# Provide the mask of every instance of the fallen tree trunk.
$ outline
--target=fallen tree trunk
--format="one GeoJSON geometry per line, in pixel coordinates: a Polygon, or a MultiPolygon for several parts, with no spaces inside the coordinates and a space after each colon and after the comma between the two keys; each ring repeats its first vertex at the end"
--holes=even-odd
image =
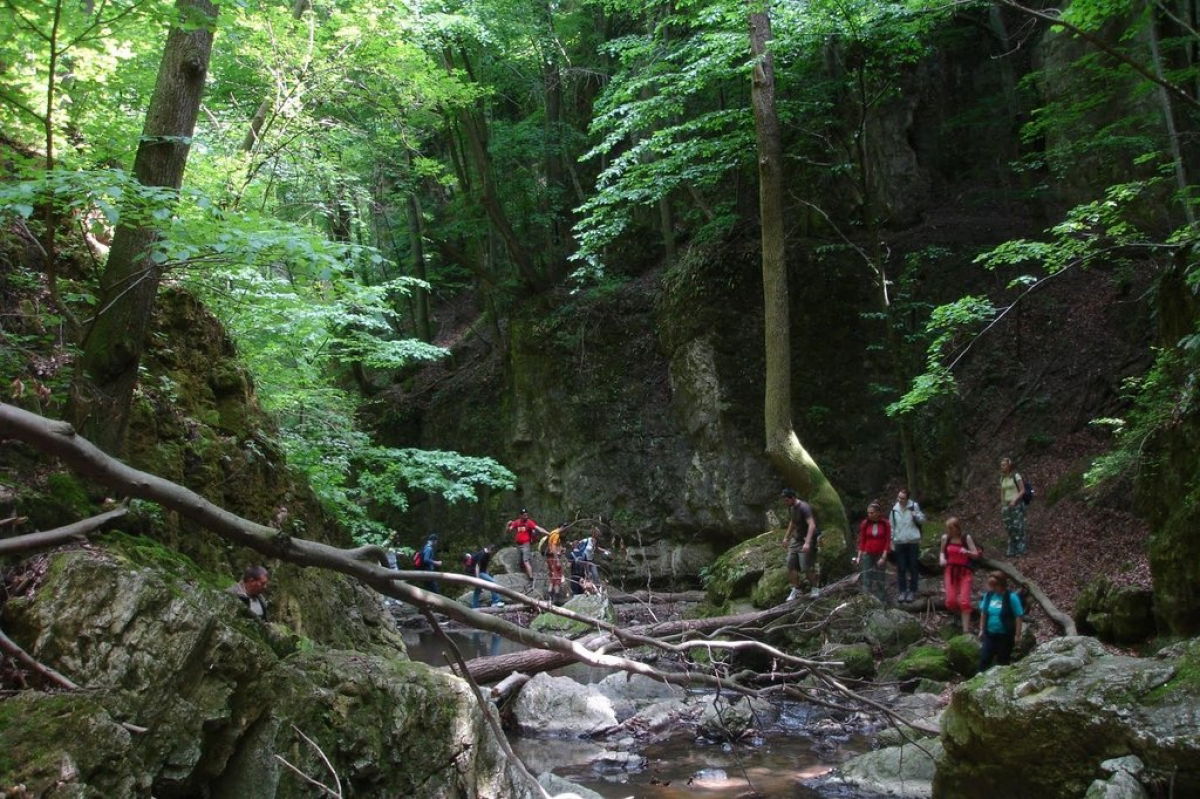
{"type": "Polygon", "coordinates": [[[705,591],[690,591],[670,593],[659,593],[651,591],[638,591],[631,593],[616,591],[609,591],[609,600],[614,604],[630,604],[634,603],[649,604],[657,604],[681,602],[703,602],[708,597],[705,591]]]}
{"type": "MultiPolygon", "coordinates": [[[[660,639],[690,633],[710,633],[726,629],[766,624],[794,612],[797,607],[797,603],[786,603],[765,610],[699,619],[683,619],[646,624],[624,630],[622,637],[639,641],[643,639],[660,639]]],[[[573,662],[571,658],[543,650],[528,650],[503,655],[479,657],[466,663],[473,680],[484,683],[498,681],[515,671],[533,674],[565,666],[573,662]]],[[[590,649],[604,648],[607,652],[625,647],[622,641],[613,634],[599,634],[583,640],[583,645],[590,649]]],[[[822,596],[826,596],[852,583],[857,574],[821,589],[822,596]]]]}
{"type": "Polygon", "coordinates": [[[982,557],[977,560],[985,568],[1000,571],[1009,577],[1012,581],[1025,587],[1033,598],[1037,601],[1049,618],[1057,624],[1066,636],[1074,636],[1078,634],[1074,621],[1071,617],[1059,609],[1044,593],[1036,583],[1022,574],[1015,566],[1008,562],[982,557]]]}
{"type": "Polygon", "coordinates": [[[113,521],[126,515],[129,510],[125,507],[121,507],[72,524],[46,531],[32,533],[0,540],[0,556],[45,548],[72,540],[85,540],[88,535],[101,529],[113,521]]]}

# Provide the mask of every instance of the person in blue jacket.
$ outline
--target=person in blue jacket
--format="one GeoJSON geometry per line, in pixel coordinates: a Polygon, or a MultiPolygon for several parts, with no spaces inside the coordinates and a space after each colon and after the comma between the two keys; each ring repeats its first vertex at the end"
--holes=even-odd
{"type": "Polygon", "coordinates": [[[1023,617],[1025,613],[1019,594],[1009,590],[1007,577],[1003,572],[994,571],[988,574],[986,590],[980,600],[979,634],[981,641],[979,672],[986,671],[994,662],[1000,665],[1009,665],[1015,641],[1020,637],[1023,617]]]}

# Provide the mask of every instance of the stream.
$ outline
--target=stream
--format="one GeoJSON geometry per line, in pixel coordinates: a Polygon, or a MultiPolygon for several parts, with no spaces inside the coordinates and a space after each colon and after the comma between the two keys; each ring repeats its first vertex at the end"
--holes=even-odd
{"type": "MultiPolygon", "coordinates": [[[[674,799],[678,797],[703,797],[707,799],[736,799],[752,789],[767,797],[787,797],[797,799],[873,799],[880,795],[817,781],[843,760],[871,749],[870,735],[847,733],[823,708],[796,702],[783,703],[779,718],[751,742],[734,745],[702,742],[689,728],[650,741],[531,738],[509,734],[514,749],[535,775],[550,770],[609,799],[674,799]],[[645,757],[645,767],[634,772],[608,766],[596,756],[605,749],[624,749],[645,757]]],[[[493,634],[480,632],[450,632],[450,636],[465,659],[511,653],[522,649],[521,645],[493,634]]],[[[430,632],[407,632],[405,639],[411,659],[443,667],[446,663],[442,645],[430,632]]],[[[576,664],[551,672],[584,683],[596,683],[612,672],[576,664]]]]}

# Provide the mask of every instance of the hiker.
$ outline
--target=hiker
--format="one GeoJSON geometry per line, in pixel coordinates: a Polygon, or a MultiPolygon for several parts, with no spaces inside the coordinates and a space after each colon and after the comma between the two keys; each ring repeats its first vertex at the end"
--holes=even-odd
{"type": "Polygon", "coordinates": [[[587,591],[587,585],[582,583],[581,587],[589,593],[598,592],[601,584],[598,566],[595,561],[596,551],[606,556],[611,556],[611,551],[603,548],[599,544],[600,531],[593,526],[588,536],[576,543],[575,550],[576,561],[584,565],[583,572],[585,579],[590,581],[595,590],[587,591]]]}
{"type": "Polygon", "coordinates": [[[1008,537],[1007,557],[1023,556],[1027,550],[1027,533],[1025,513],[1026,509],[1023,499],[1025,488],[1024,482],[1010,458],[1005,457],[1000,460],[1000,485],[1002,522],[1008,537]]]}
{"type": "MultiPolygon", "coordinates": [[[[431,532],[428,536],[421,550],[421,560],[420,569],[428,571],[439,571],[443,565],[441,561],[437,559],[437,548],[439,537],[436,532],[431,532]]],[[[440,593],[440,583],[436,580],[431,580],[427,582],[429,587],[434,593],[440,593]]]]}
{"type": "Polygon", "coordinates": [[[228,588],[227,592],[237,597],[247,608],[254,617],[262,621],[267,621],[268,613],[268,603],[264,594],[269,582],[269,571],[261,565],[252,565],[245,568],[241,580],[228,588]]]}
{"type": "Polygon", "coordinates": [[[889,523],[882,515],[880,502],[872,501],[868,506],[866,518],[860,523],[858,549],[855,563],[859,566],[861,586],[863,591],[874,596],[886,605],[887,597],[885,581],[885,571],[888,553],[891,546],[891,528],[889,523]]]}
{"type": "Polygon", "coordinates": [[[818,575],[819,533],[816,526],[815,515],[809,503],[799,499],[794,489],[786,488],[781,491],[782,500],[789,506],[789,522],[781,544],[787,549],[786,565],[791,589],[786,601],[792,601],[800,597],[801,591],[799,580],[799,573],[803,568],[810,587],[809,597],[815,598],[819,596],[818,575]]]}
{"type": "MultiPolygon", "coordinates": [[[[466,559],[468,566],[468,573],[477,578],[496,583],[495,579],[488,571],[492,554],[492,545],[484,545],[482,549],[474,553],[468,553],[466,559]]],[[[479,605],[480,596],[482,591],[481,587],[476,586],[473,590],[471,607],[477,609],[479,605]]],[[[491,607],[502,608],[505,604],[497,593],[493,590],[491,594],[491,607]]]]}
{"type": "Polygon", "coordinates": [[[562,589],[564,573],[562,561],[563,550],[562,537],[562,532],[569,527],[569,522],[562,522],[545,537],[541,543],[542,551],[546,561],[549,578],[549,598],[552,603],[557,603],[563,598],[562,589]]]}
{"type": "Polygon", "coordinates": [[[970,536],[963,533],[960,520],[955,516],[946,520],[946,531],[941,539],[939,551],[939,563],[944,569],[943,579],[945,595],[945,602],[947,609],[960,614],[963,634],[970,634],[971,600],[973,577],[971,561],[981,554],[970,536]]]}
{"type": "Polygon", "coordinates": [[[910,499],[908,490],[904,487],[898,491],[896,502],[890,512],[890,522],[892,533],[892,549],[897,570],[898,602],[912,602],[916,597],[919,586],[919,562],[922,527],[926,519],[917,502],[910,499]]]}
{"type": "Polygon", "coordinates": [[[531,545],[535,534],[548,535],[547,531],[530,518],[527,509],[521,508],[519,515],[506,525],[506,531],[512,534],[514,542],[518,549],[520,563],[532,585],[534,579],[531,556],[531,545]]]}
{"type": "Polygon", "coordinates": [[[981,640],[981,650],[978,672],[986,671],[994,662],[1000,665],[1009,665],[1016,640],[1020,637],[1025,610],[1018,594],[1009,590],[1008,580],[1004,572],[994,571],[987,576],[987,589],[980,601],[979,636],[981,640]]]}

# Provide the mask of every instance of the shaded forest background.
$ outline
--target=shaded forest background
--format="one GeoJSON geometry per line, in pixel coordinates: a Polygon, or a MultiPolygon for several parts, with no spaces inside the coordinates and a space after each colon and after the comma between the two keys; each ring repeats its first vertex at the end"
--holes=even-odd
{"type": "MultiPolygon", "coordinates": [[[[496,538],[506,515],[526,504],[545,525],[579,514],[605,516],[631,551],[630,579],[693,578],[716,551],[765,529],[782,478],[763,456],[764,368],[757,162],[746,7],[736,4],[494,3],[368,7],[356,4],[73,3],[5,0],[10,16],[0,54],[4,237],[1,374],[12,402],[77,423],[89,437],[139,466],[200,488],[238,481],[211,473],[222,457],[269,470],[285,459],[317,496],[329,527],[361,541],[413,543],[438,528],[455,550],[496,538]],[[208,342],[241,360],[211,373],[176,344],[218,318],[208,342]],[[253,395],[274,421],[266,435],[225,400],[253,395]],[[153,152],[174,164],[147,179],[153,152]],[[195,127],[171,114],[190,104],[195,127]]],[[[1061,10],[1008,3],[807,3],[771,7],[791,312],[793,424],[851,512],[907,483],[924,503],[997,536],[995,461],[1010,454],[1038,488],[1031,574],[1063,574],[1062,600],[1098,570],[1122,582],[1153,583],[1163,631],[1196,632],[1198,540],[1186,523],[1196,506],[1196,234],[1191,176],[1197,160],[1197,11],[1195,2],[1121,4],[1089,0],[1061,10]]],[[[53,474],[8,456],[4,482],[53,495],[53,474]]],[[[301,522],[283,489],[247,503],[283,526],[301,522]]]]}

